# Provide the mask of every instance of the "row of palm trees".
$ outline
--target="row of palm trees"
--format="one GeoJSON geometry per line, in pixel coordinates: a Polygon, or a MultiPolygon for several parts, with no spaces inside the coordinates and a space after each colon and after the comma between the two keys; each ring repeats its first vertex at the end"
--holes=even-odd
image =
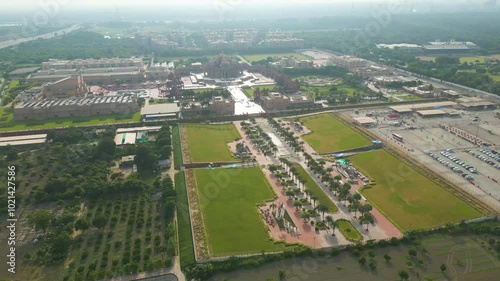
{"type": "Polygon", "coordinates": [[[361,204],[360,201],[362,197],[358,192],[351,194],[351,186],[348,182],[341,184],[342,177],[339,175],[332,177],[331,172],[333,171],[333,167],[325,168],[325,161],[316,161],[312,156],[307,153],[302,153],[306,160],[306,164],[313,173],[318,176],[321,180],[338,199],[345,204],[350,212],[354,212],[354,217],[357,217],[357,212],[360,212],[361,216],[357,218],[362,224],[367,223],[367,230],[369,224],[374,222],[374,218],[370,211],[374,208],[369,203],[361,204]]]}
{"type": "Polygon", "coordinates": [[[303,141],[299,141],[299,137],[294,135],[294,134],[289,127],[283,128],[280,123],[275,120],[272,118],[268,118],[267,120],[270,126],[274,128],[277,132],[280,137],[285,141],[285,143],[289,145],[295,152],[299,152],[304,151],[303,145],[304,143],[303,141]]]}
{"type": "Polygon", "coordinates": [[[253,144],[266,156],[275,155],[278,150],[277,146],[273,143],[269,135],[263,131],[261,127],[255,124],[244,121],[240,123],[245,133],[253,144]]]}

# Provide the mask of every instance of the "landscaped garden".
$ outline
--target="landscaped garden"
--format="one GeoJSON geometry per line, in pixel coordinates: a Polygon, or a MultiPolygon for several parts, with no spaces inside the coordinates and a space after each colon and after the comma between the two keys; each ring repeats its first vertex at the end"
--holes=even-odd
{"type": "Polygon", "coordinates": [[[256,89],[259,89],[260,91],[267,90],[271,90],[277,87],[277,85],[273,84],[275,85],[263,85],[251,87],[245,87],[244,86],[243,91],[249,98],[253,98],[254,97],[254,93],[256,89]]]}
{"type": "Polygon", "coordinates": [[[312,197],[316,198],[318,205],[322,205],[327,207],[329,212],[334,212],[339,211],[337,207],[328,196],[321,188],[309,175],[303,168],[300,164],[296,163],[292,164],[300,178],[304,180],[304,184],[307,189],[311,194],[312,197]]]}
{"type": "Polygon", "coordinates": [[[304,135],[301,137],[320,154],[330,153],[343,150],[370,145],[371,142],[346,125],[330,114],[321,114],[300,118],[300,120],[308,129],[312,131],[310,134],[304,135]]]}
{"type": "Polygon", "coordinates": [[[375,185],[361,191],[364,196],[403,231],[415,229],[427,229],[451,223],[481,217],[483,214],[465,202],[384,150],[375,151],[358,154],[349,158],[355,167],[375,182],[375,185]]]}
{"type": "Polygon", "coordinates": [[[340,232],[344,235],[347,240],[354,242],[360,242],[363,238],[363,237],[355,227],[348,221],[344,219],[339,219],[335,221],[340,232]]]}
{"type": "MultiPolygon", "coordinates": [[[[191,163],[202,162],[235,162],[240,160],[233,156],[228,146],[229,142],[242,138],[232,122],[231,124],[210,125],[206,124],[192,124],[184,125],[185,134],[183,137],[183,150],[185,150],[184,155],[188,155],[191,163]]],[[[188,160],[184,158],[184,162],[188,162],[188,160]]]]}

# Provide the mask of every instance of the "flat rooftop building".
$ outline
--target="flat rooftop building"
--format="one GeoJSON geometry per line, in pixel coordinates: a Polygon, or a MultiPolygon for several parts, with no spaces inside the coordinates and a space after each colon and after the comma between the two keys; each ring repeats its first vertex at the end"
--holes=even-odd
{"type": "Polygon", "coordinates": [[[426,103],[414,104],[397,106],[393,106],[389,107],[392,111],[399,113],[408,113],[413,111],[429,109],[433,109],[447,107],[454,107],[458,105],[456,102],[446,101],[444,102],[438,102],[426,103]]]}
{"type": "Polygon", "coordinates": [[[447,115],[447,112],[443,111],[444,110],[440,110],[434,109],[436,110],[421,110],[416,112],[418,115],[424,118],[437,117],[443,117],[447,115]]]}
{"type": "Polygon", "coordinates": [[[18,104],[14,109],[14,120],[40,120],[64,117],[81,117],[97,115],[116,114],[128,114],[133,113],[139,110],[136,98],[131,96],[109,96],[105,97],[68,98],[60,99],[48,99],[29,101],[18,104]]]}
{"type": "Polygon", "coordinates": [[[175,103],[167,103],[168,104],[145,105],[141,110],[141,119],[146,120],[165,119],[174,118],[178,118],[179,112],[179,106],[175,103]]]}

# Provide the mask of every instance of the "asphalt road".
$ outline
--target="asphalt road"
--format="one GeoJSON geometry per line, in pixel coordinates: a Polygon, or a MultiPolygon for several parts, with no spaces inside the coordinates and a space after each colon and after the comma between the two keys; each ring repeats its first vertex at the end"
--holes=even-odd
{"type": "Polygon", "coordinates": [[[0,49],[1,49],[17,45],[22,43],[31,41],[39,39],[49,39],[54,37],[59,36],[64,33],[69,33],[79,29],[81,25],[74,25],[70,27],[65,29],[64,29],[48,33],[34,36],[30,37],[21,37],[22,35],[18,39],[14,39],[0,42],[0,49]]]}

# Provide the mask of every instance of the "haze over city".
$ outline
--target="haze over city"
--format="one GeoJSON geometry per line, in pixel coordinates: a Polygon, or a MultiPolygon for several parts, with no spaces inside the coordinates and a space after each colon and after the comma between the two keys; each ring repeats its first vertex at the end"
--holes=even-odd
{"type": "Polygon", "coordinates": [[[500,271],[500,48],[500,12],[496,0],[349,0],[181,0],[87,0],[21,0],[0,2],[0,172],[5,181],[0,191],[0,280],[17,281],[250,281],[347,280],[351,281],[466,280],[497,281],[500,271]]]}

